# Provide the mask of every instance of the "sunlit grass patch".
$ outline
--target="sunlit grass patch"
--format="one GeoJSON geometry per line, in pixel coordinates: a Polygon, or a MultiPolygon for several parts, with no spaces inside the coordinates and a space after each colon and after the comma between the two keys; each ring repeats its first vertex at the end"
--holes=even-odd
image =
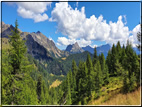
{"type": "Polygon", "coordinates": [[[66,57],[60,59],[65,60],[66,60],[66,57]]]}
{"type": "Polygon", "coordinates": [[[102,105],[140,105],[140,88],[137,90],[136,90],[133,92],[125,94],[120,93],[111,98],[107,101],[101,104],[102,105]]]}
{"type": "Polygon", "coordinates": [[[52,87],[56,87],[60,85],[62,82],[63,81],[59,81],[57,78],[50,86],[50,89],[52,87]]]}

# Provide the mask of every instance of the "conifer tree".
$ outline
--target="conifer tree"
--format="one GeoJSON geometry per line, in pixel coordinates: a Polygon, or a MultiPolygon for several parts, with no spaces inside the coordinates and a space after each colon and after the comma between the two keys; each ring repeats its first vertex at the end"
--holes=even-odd
{"type": "Polygon", "coordinates": [[[88,82],[87,85],[88,96],[91,96],[92,92],[93,89],[94,91],[93,86],[93,82],[94,82],[96,81],[93,81],[94,75],[94,73],[91,59],[90,55],[88,53],[87,57],[86,64],[88,70],[87,79],[88,82]]]}
{"type": "Polygon", "coordinates": [[[126,72],[123,72],[123,92],[126,93],[128,92],[129,86],[128,71],[124,71],[126,72]]]}
{"type": "Polygon", "coordinates": [[[109,73],[112,73],[110,72],[112,67],[111,58],[111,50],[109,50],[108,53],[106,60],[106,63],[108,67],[109,73]]]}
{"type": "Polygon", "coordinates": [[[103,74],[103,78],[105,78],[105,58],[103,53],[101,53],[101,55],[99,57],[100,64],[101,66],[101,70],[103,74]]]}
{"type": "Polygon", "coordinates": [[[107,85],[109,82],[109,74],[108,67],[105,63],[104,75],[104,85],[107,85]]]}
{"type": "MultiPolygon", "coordinates": [[[[136,77],[136,81],[139,86],[140,84],[140,63],[138,57],[136,53],[134,53],[133,56],[132,69],[133,72],[136,77]]],[[[133,74],[132,73],[132,75],[133,75],[133,74]]]]}
{"type": "Polygon", "coordinates": [[[95,91],[98,95],[96,96],[99,96],[101,87],[102,87],[103,81],[102,73],[100,64],[99,59],[95,65],[95,69],[94,67],[96,75],[95,76],[95,91]]]}
{"type": "Polygon", "coordinates": [[[134,90],[136,87],[137,86],[136,81],[135,73],[133,72],[130,79],[129,84],[129,92],[134,91],[134,90]]]}
{"type": "Polygon", "coordinates": [[[126,64],[126,68],[128,71],[128,73],[129,81],[132,74],[132,72],[134,72],[132,64],[133,66],[134,62],[133,64],[134,59],[134,55],[135,57],[134,53],[134,49],[133,51],[132,46],[131,41],[130,43],[128,39],[127,42],[127,43],[125,51],[127,56],[127,57],[126,61],[130,63],[128,64],[126,64]]]}
{"type": "Polygon", "coordinates": [[[123,68],[126,70],[127,68],[125,67],[127,67],[126,63],[127,65],[127,56],[125,51],[125,47],[123,43],[123,46],[120,59],[120,63],[121,63],[123,68]]]}
{"type": "Polygon", "coordinates": [[[119,41],[118,41],[116,46],[117,56],[117,60],[119,60],[121,56],[121,46],[119,41]]]}
{"type": "Polygon", "coordinates": [[[87,96],[86,87],[87,89],[87,80],[86,82],[87,78],[87,73],[88,71],[85,63],[81,62],[80,61],[78,73],[80,74],[79,78],[78,89],[78,94],[79,100],[83,99],[83,97],[87,96]]]}
{"type": "Polygon", "coordinates": [[[122,74],[124,71],[123,67],[121,65],[118,60],[117,60],[115,64],[115,72],[116,70],[115,75],[120,76],[122,76],[122,74]]]}
{"type": "Polygon", "coordinates": [[[42,89],[42,79],[41,74],[38,78],[37,87],[37,92],[39,103],[41,102],[41,95],[43,90],[42,89]]]}
{"type": "Polygon", "coordinates": [[[93,62],[93,66],[96,64],[97,60],[97,51],[95,46],[94,53],[93,62]]]}
{"type": "Polygon", "coordinates": [[[72,64],[72,68],[73,76],[76,76],[77,70],[77,66],[75,60],[73,58],[72,64]]]}
{"type": "Polygon", "coordinates": [[[12,34],[13,35],[9,36],[9,41],[10,47],[7,54],[9,60],[7,61],[8,63],[8,67],[10,67],[7,75],[9,75],[8,78],[7,84],[8,90],[6,92],[8,96],[7,97],[8,99],[7,104],[24,104],[22,103],[23,101],[25,105],[26,104],[28,103],[26,99],[23,98],[27,95],[26,94],[25,92],[29,93],[27,92],[31,89],[25,87],[24,83],[25,84],[26,84],[25,79],[29,72],[31,72],[32,68],[26,56],[27,49],[26,48],[25,42],[20,36],[20,34],[18,30],[18,24],[17,19],[15,23],[15,28],[13,32],[12,30],[12,34]]]}
{"type": "Polygon", "coordinates": [[[71,89],[70,85],[71,87],[70,82],[70,75],[68,73],[67,78],[67,99],[66,103],[67,105],[71,105],[72,104],[71,95],[71,89]]]}
{"type": "Polygon", "coordinates": [[[114,44],[113,44],[111,52],[112,53],[111,58],[111,70],[110,68],[111,75],[113,75],[114,77],[115,71],[115,65],[117,58],[116,48],[114,44]]]}

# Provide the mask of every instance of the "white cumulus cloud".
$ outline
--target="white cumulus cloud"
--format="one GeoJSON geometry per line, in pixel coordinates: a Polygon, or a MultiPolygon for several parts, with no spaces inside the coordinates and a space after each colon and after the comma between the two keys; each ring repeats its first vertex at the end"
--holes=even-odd
{"type": "MultiPolygon", "coordinates": [[[[35,23],[36,22],[39,22],[44,21],[48,19],[48,15],[44,12],[47,11],[47,6],[51,6],[51,2],[15,2],[15,3],[18,7],[17,11],[20,16],[24,18],[26,18],[33,19],[35,23]]],[[[12,4],[10,2],[7,4],[12,4]]],[[[12,3],[13,5],[13,2],[12,3]]]]}
{"type": "Polygon", "coordinates": [[[76,41],[78,43],[80,47],[84,47],[88,45],[91,45],[92,42],[90,40],[88,41],[82,38],[77,40],[75,39],[68,39],[65,37],[58,37],[57,43],[58,41],[57,45],[59,46],[63,45],[66,46],[72,44],[74,44],[76,41]]]}
{"type": "Polygon", "coordinates": [[[104,20],[102,15],[101,14],[98,18],[94,15],[90,16],[90,18],[87,18],[85,12],[85,7],[82,7],[79,11],[77,8],[73,9],[67,2],[60,2],[55,4],[55,8],[52,10],[51,15],[50,21],[58,22],[57,23],[57,31],[62,33],[63,35],[67,36],[67,38],[63,37],[58,37],[58,42],[63,45],[67,45],[70,43],[72,43],[78,41],[78,44],[81,40],[85,42],[83,43],[79,43],[82,45],[89,45],[90,43],[94,43],[91,41],[97,40],[101,41],[105,41],[110,44],[117,43],[118,39],[121,43],[125,43],[129,36],[129,29],[126,25],[127,21],[126,20],[126,16],[124,15],[125,16],[120,15],[117,22],[111,22],[107,23],[106,20],[104,20]],[[125,22],[122,21],[123,17],[125,21],[125,22]]]}

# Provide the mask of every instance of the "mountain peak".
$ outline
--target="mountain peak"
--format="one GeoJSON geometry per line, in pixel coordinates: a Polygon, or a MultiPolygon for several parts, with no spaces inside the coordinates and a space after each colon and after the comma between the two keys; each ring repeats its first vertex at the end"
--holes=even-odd
{"type": "Polygon", "coordinates": [[[39,31],[35,32],[38,33],[42,33],[39,31]]]}
{"type": "Polygon", "coordinates": [[[67,51],[71,53],[81,53],[85,51],[81,48],[79,46],[77,42],[74,43],[76,44],[69,45],[67,46],[66,51],[67,51]]]}
{"type": "Polygon", "coordinates": [[[77,42],[76,41],[74,45],[79,46],[77,42]]]}

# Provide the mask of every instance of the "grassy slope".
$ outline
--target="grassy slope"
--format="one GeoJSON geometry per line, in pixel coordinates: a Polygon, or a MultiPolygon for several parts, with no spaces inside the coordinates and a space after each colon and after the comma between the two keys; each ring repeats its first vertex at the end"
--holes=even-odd
{"type": "Polygon", "coordinates": [[[94,99],[93,96],[91,101],[89,101],[88,105],[139,105],[140,103],[140,88],[136,90],[135,91],[130,93],[124,94],[121,93],[122,84],[122,80],[121,77],[112,77],[111,79],[110,77],[110,82],[107,86],[103,87],[102,87],[101,91],[102,93],[102,97],[101,95],[98,99],[94,99]]]}
{"type": "Polygon", "coordinates": [[[122,94],[120,93],[115,96],[114,96],[109,100],[101,104],[102,105],[140,105],[140,86],[138,89],[133,92],[125,94],[122,94]]]}
{"type": "Polygon", "coordinates": [[[57,79],[50,85],[50,89],[52,87],[56,87],[60,85],[60,84],[63,82],[57,79]]]}

